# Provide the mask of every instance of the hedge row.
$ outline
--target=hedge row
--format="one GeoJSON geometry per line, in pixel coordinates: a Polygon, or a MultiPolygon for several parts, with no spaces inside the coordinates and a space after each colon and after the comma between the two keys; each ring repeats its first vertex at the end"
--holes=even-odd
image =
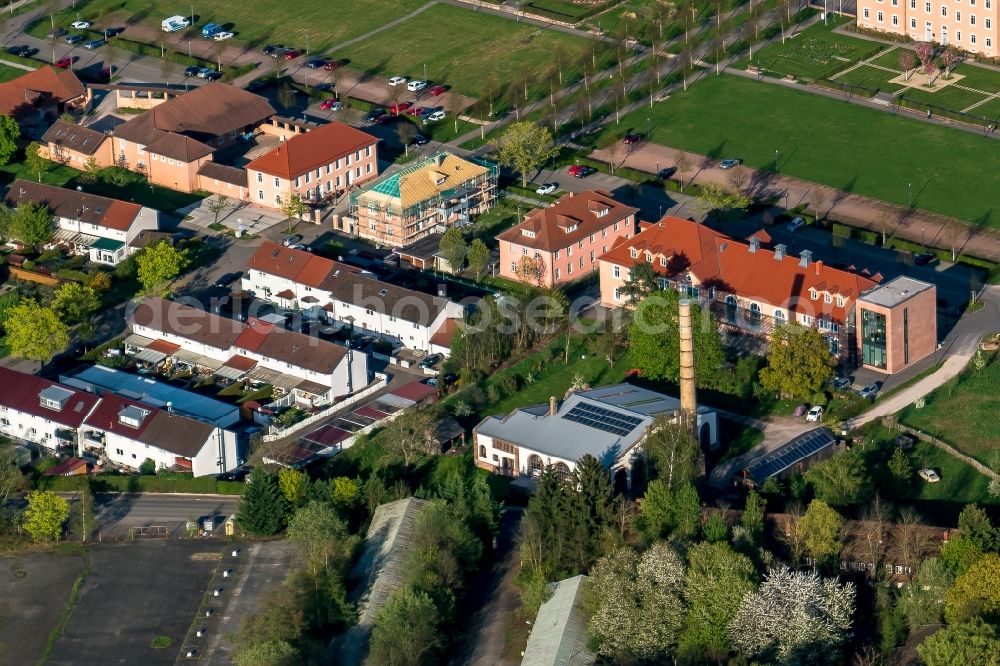
{"type": "Polygon", "coordinates": [[[219,481],[212,476],[199,477],[177,474],[163,474],[147,476],[131,475],[100,474],[92,477],[40,477],[37,483],[38,488],[53,491],[78,491],[84,483],[88,483],[92,492],[127,492],[215,494],[240,495],[246,490],[246,484],[241,482],[219,481]]]}

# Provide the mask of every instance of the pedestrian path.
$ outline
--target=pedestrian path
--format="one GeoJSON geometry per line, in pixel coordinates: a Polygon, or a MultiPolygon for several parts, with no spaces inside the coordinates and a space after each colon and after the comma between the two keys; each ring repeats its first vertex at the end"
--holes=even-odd
{"type": "Polygon", "coordinates": [[[438,4],[437,0],[433,0],[409,13],[394,20],[386,23],[375,29],[366,33],[331,47],[328,51],[335,52],[359,42],[363,41],[374,35],[391,28],[414,17],[438,4]]]}

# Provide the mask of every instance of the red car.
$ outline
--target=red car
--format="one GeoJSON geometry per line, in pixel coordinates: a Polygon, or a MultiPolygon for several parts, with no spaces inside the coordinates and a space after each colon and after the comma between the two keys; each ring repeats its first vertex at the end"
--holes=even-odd
{"type": "Polygon", "coordinates": [[[423,113],[425,107],[411,107],[406,111],[407,115],[418,117],[423,113]]]}
{"type": "Polygon", "coordinates": [[[390,113],[397,116],[405,112],[412,107],[412,104],[408,102],[400,102],[390,106],[389,109],[390,113]]]}
{"type": "Polygon", "coordinates": [[[642,141],[643,135],[636,133],[634,134],[627,134],[623,139],[623,143],[626,145],[631,145],[636,144],[642,141]]]}
{"type": "Polygon", "coordinates": [[[579,178],[584,178],[594,172],[596,170],[591,167],[583,165],[573,165],[569,167],[568,172],[569,175],[579,178]]]}
{"type": "Polygon", "coordinates": [[[72,64],[73,60],[71,56],[65,56],[58,60],[54,65],[59,68],[66,69],[70,68],[72,64]]]}
{"type": "Polygon", "coordinates": [[[324,71],[333,71],[341,67],[344,64],[338,60],[328,60],[323,66],[324,71]]]}
{"type": "Polygon", "coordinates": [[[329,98],[320,103],[320,110],[332,110],[336,111],[341,109],[341,103],[334,98],[329,98]]]}
{"type": "Polygon", "coordinates": [[[283,57],[284,59],[289,61],[297,58],[301,55],[300,51],[293,49],[289,49],[284,52],[283,57]]]}
{"type": "Polygon", "coordinates": [[[437,85],[430,88],[428,92],[430,96],[439,96],[447,92],[447,87],[438,85],[437,85]]]}

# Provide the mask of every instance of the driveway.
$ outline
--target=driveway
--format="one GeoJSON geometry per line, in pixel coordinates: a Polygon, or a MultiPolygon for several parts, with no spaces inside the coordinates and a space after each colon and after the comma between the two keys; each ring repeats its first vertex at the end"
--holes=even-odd
{"type": "Polygon", "coordinates": [[[127,533],[131,527],[165,526],[171,536],[181,536],[186,521],[204,516],[214,516],[227,518],[236,511],[239,500],[238,496],[214,495],[98,493],[95,502],[95,516],[98,522],[99,533],[105,536],[119,537],[127,533]]]}
{"type": "Polygon", "coordinates": [[[719,416],[759,430],[764,433],[764,441],[742,455],[719,464],[709,473],[709,484],[714,488],[722,490],[731,488],[733,476],[746,467],[754,460],[775,450],[801,434],[815,428],[816,424],[806,422],[803,418],[770,416],[762,420],[717,410],[719,416]]]}

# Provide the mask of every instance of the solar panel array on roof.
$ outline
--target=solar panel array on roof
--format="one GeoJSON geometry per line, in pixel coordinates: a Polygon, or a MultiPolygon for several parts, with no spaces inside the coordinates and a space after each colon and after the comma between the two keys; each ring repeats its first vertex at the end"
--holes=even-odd
{"type": "Polygon", "coordinates": [[[582,402],[572,407],[563,418],[578,423],[606,432],[625,437],[641,423],[642,419],[626,415],[586,403],[582,402]]]}
{"type": "Polygon", "coordinates": [[[829,429],[822,427],[805,433],[769,454],[753,462],[746,470],[755,483],[761,484],[767,479],[787,469],[796,463],[813,455],[834,443],[836,439],[829,429]]]}

